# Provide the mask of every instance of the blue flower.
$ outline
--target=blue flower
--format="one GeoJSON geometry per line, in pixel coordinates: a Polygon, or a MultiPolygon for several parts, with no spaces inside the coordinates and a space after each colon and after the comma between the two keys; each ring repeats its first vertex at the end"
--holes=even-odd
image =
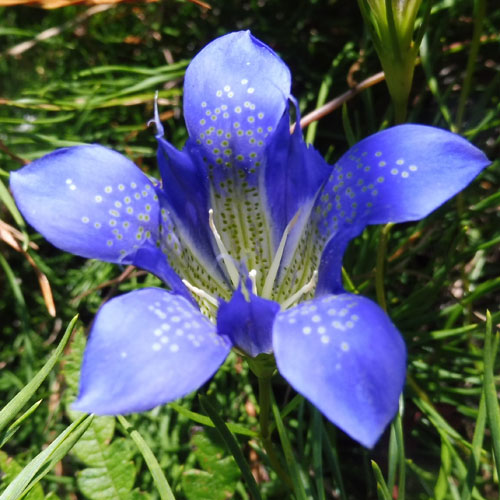
{"type": "Polygon", "coordinates": [[[372,447],[396,412],[405,377],[406,349],[400,334],[383,311],[371,300],[343,291],[340,266],[347,244],[369,224],[419,220],[462,189],[489,163],[487,157],[461,137],[436,128],[406,124],[383,131],[358,142],[332,167],[303,142],[299,127],[290,135],[291,76],[287,67],[271,49],[246,32],[236,32],[214,40],[195,57],[185,73],[184,114],[190,138],[181,152],[164,139],[162,125],[156,115],[160,183],[148,177],[121,154],[95,144],[57,150],[12,174],[11,187],[19,207],[29,223],[59,248],[89,258],[138,266],[159,276],[171,289],[147,288],[128,293],[107,302],[96,316],[84,357],[77,409],[100,414],[120,414],[146,410],[188,394],[210,379],[233,347],[247,356],[274,359],[282,376],[339,427],[365,446],[372,447]]]}

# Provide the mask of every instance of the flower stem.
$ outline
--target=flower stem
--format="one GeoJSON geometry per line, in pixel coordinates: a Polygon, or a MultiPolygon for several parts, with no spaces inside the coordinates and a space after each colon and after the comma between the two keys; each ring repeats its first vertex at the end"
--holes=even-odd
{"type": "Polygon", "coordinates": [[[387,243],[389,234],[391,229],[394,224],[392,223],[388,223],[383,227],[377,250],[376,265],[376,275],[375,282],[377,301],[384,311],[387,312],[387,306],[384,287],[384,272],[387,249],[387,243]]]}
{"type": "Polygon", "coordinates": [[[271,438],[269,420],[271,405],[271,376],[267,377],[258,377],[259,393],[259,415],[260,435],[265,452],[272,467],[282,481],[291,489],[293,489],[293,484],[290,478],[282,466],[278,456],[274,448],[271,438]]]}

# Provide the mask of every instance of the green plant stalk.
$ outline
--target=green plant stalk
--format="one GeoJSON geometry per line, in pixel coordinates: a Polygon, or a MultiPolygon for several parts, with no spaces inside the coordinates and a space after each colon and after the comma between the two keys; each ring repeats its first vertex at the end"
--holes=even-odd
{"type": "Polygon", "coordinates": [[[301,475],[288,437],[278,408],[273,396],[270,384],[269,385],[273,415],[275,420],[283,451],[290,475],[293,486],[294,495],[296,500],[307,500],[307,496],[304,487],[301,475]]]}
{"type": "Polygon", "coordinates": [[[473,34],[468,56],[465,76],[459,100],[456,118],[456,130],[457,134],[461,130],[465,113],[466,102],[471,90],[473,76],[480,45],[480,38],[486,13],[486,0],[476,0],[475,4],[473,20],[474,21],[473,34]]]}
{"type": "Polygon", "coordinates": [[[270,426],[271,396],[271,377],[258,377],[259,397],[259,417],[260,435],[265,452],[272,467],[279,477],[289,488],[293,490],[293,484],[289,476],[283,468],[274,448],[271,438],[270,426]]]}
{"type": "Polygon", "coordinates": [[[212,421],[216,429],[228,450],[233,456],[244,478],[251,496],[252,496],[253,500],[261,500],[259,489],[254,477],[237,441],[217,412],[215,408],[207,397],[199,393],[199,399],[201,407],[205,411],[212,421]]]}
{"type": "MultiPolygon", "coordinates": [[[[377,301],[384,311],[387,312],[387,304],[385,294],[384,279],[387,250],[387,245],[390,232],[394,224],[389,222],[382,229],[377,250],[376,265],[376,277],[375,281],[377,301]]],[[[395,439],[395,444],[397,449],[399,469],[398,485],[399,493],[398,500],[405,500],[406,464],[402,426],[401,410],[399,411],[392,425],[391,438],[395,439]]]]}
{"type": "Polygon", "coordinates": [[[376,272],[375,283],[377,300],[381,308],[387,313],[387,305],[385,296],[384,279],[385,265],[387,249],[387,244],[390,231],[394,224],[392,223],[387,223],[382,229],[377,250],[376,263],[376,272]]]}

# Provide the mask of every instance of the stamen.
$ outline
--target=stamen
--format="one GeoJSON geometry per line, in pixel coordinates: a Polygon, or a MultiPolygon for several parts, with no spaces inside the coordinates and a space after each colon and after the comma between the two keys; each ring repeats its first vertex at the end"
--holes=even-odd
{"type": "Polygon", "coordinates": [[[213,209],[209,209],[209,225],[216,242],[227,271],[234,287],[237,288],[239,281],[239,273],[216,228],[213,217],[213,209]]]}
{"type": "Polygon", "coordinates": [[[317,282],[318,272],[319,271],[315,270],[312,277],[310,281],[294,294],[282,303],[282,309],[284,310],[290,307],[296,302],[304,295],[313,290],[317,282]]]}
{"type": "Polygon", "coordinates": [[[148,121],[147,123],[147,127],[154,123],[156,128],[156,137],[163,137],[164,135],[164,129],[159,116],[158,105],[158,91],[155,92],[154,103],[154,118],[148,121]]]}
{"type": "Polygon", "coordinates": [[[213,297],[205,291],[193,285],[186,280],[184,278],[182,281],[187,288],[194,294],[201,298],[206,300],[210,303],[216,307],[218,307],[219,304],[217,299],[213,297]]]}
{"type": "Polygon", "coordinates": [[[252,284],[252,293],[255,295],[257,295],[257,285],[256,281],[257,271],[256,269],[252,269],[248,274],[250,280],[252,284]]]}
{"type": "Polygon", "coordinates": [[[262,292],[262,298],[271,298],[272,291],[273,287],[279,268],[283,254],[288,235],[296,223],[299,217],[300,209],[295,215],[286,227],[284,231],[279,245],[266,278],[262,292]]]}

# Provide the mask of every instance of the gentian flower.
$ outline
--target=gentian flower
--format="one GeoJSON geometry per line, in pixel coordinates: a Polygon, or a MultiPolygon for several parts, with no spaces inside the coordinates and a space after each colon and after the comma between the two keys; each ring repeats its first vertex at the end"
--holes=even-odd
{"type": "Polygon", "coordinates": [[[406,351],[402,337],[385,313],[372,300],[345,292],[341,278],[341,261],[348,242],[370,224],[419,220],[462,189],[489,163],[486,157],[466,140],[445,130],[419,125],[404,125],[385,130],[360,141],[332,166],[303,141],[299,127],[290,133],[291,76],[288,68],[273,51],[246,31],[228,34],[210,43],[192,60],[185,75],[184,114],[190,138],[181,152],[167,142],[156,111],[160,183],[148,177],[121,154],[96,144],[59,149],[11,174],[11,187],[19,208],[29,223],[58,248],[89,258],[137,266],[157,275],[170,289],[143,288],[107,301],[96,316],[83,359],[80,393],[74,409],[101,414],[123,414],[147,410],[188,394],[206,382],[222,364],[233,347],[260,368],[258,361],[275,362],[282,376],[339,427],[365,446],[372,447],[396,412],[405,377],[406,351]]]}

